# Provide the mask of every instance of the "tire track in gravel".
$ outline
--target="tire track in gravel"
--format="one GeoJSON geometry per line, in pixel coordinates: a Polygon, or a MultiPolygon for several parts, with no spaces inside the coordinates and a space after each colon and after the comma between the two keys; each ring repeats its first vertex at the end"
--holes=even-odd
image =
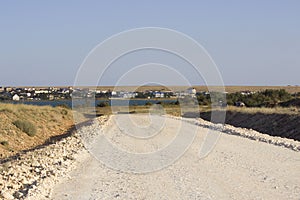
{"type": "MultiPolygon", "coordinates": [[[[181,123],[187,123],[192,132],[197,128],[197,135],[194,141],[190,147],[181,158],[168,167],[158,171],[142,174],[126,173],[109,168],[99,161],[86,151],[82,153],[77,161],[77,167],[65,178],[61,180],[53,189],[51,199],[173,199],[299,199],[300,195],[300,153],[286,148],[237,136],[222,133],[217,145],[207,157],[200,159],[198,155],[201,144],[204,140],[209,129],[201,127],[194,124],[182,121],[181,123]]],[[[169,117],[156,116],[165,121],[165,126],[159,135],[145,143],[145,141],[132,140],[117,127],[115,122],[116,116],[112,116],[103,131],[106,137],[116,144],[128,149],[132,151],[141,152],[151,151],[162,147],[167,144],[174,135],[174,131],[180,121],[169,117]]],[[[147,124],[147,115],[130,115],[138,123],[143,124],[147,124]]],[[[132,126],[127,128],[132,131],[132,126]]],[[[122,127],[124,131],[127,127],[122,127]]]]}

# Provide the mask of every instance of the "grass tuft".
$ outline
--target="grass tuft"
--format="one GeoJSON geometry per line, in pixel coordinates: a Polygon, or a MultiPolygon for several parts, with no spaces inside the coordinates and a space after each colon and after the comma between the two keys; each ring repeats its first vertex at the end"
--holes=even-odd
{"type": "Polygon", "coordinates": [[[35,125],[28,121],[22,120],[17,120],[12,123],[18,128],[24,132],[29,136],[31,137],[35,136],[35,135],[37,131],[36,127],[35,126],[35,125]]]}
{"type": "Polygon", "coordinates": [[[9,145],[8,141],[0,141],[0,144],[4,146],[8,146],[9,145]]]}

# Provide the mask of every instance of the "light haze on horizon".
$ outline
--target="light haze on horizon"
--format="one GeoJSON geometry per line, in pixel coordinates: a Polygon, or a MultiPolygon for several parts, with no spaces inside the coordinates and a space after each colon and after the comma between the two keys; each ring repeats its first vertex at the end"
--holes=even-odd
{"type": "MultiPolygon", "coordinates": [[[[46,86],[73,85],[77,70],[90,51],[98,44],[114,34],[130,29],[142,27],[159,27],[173,29],[188,35],[193,38],[205,48],[219,68],[224,81],[225,85],[300,85],[299,79],[300,69],[300,1],[294,0],[281,1],[277,0],[254,1],[191,1],[178,3],[173,1],[130,1],[130,3],[123,1],[37,1],[30,0],[26,1],[0,1],[0,70],[0,86],[46,86]]],[[[186,78],[194,85],[205,84],[191,73],[186,78]]],[[[113,79],[106,78],[102,85],[114,85],[113,79]]]]}

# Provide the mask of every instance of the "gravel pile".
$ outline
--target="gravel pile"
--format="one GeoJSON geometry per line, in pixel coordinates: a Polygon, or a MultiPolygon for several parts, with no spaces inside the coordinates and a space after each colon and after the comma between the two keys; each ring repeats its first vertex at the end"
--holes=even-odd
{"type": "Polygon", "coordinates": [[[251,129],[235,127],[230,125],[215,124],[200,118],[194,119],[176,117],[168,115],[168,117],[173,118],[179,120],[183,120],[189,123],[191,123],[199,126],[205,128],[207,128],[219,131],[227,134],[234,135],[247,138],[253,140],[267,143],[272,144],[277,146],[281,146],[296,151],[300,151],[300,142],[292,139],[278,137],[260,133],[256,131],[251,129]]]}
{"type": "MultiPolygon", "coordinates": [[[[40,197],[47,198],[51,191],[52,186],[57,183],[59,178],[64,176],[75,167],[76,156],[84,149],[84,147],[80,137],[81,132],[85,132],[86,126],[83,126],[72,134],[72,136],[65,138],[54,144],[49,145],[43,148],[32,151],[22,155],[16,160],[6,162],[0,165],[0,199],[41,199],[40,197]]],[[[99,125],[103,124],[107,121],[108,117],[101,117],[96,120],[94,120],[91,126],[87,127],[95,126],[99,127],[99,125]]]]}

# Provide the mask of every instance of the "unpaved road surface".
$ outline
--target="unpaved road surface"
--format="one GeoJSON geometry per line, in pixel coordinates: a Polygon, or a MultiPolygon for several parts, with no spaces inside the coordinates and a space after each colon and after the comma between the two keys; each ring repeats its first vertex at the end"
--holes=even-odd
{"type": "MultiPolygon", "coordinates": [[[[186,123],[191,132],[197,130],[196,138],[186,152],[175,162],[171,165],[158,171],[140,174],[124,172],[110,168],[98,160],[86,150],[78,158],[75,170],[71,171],[68,177],[61,180],[53,189],[50,199],[174,199],[300,199],[300,153],[286,148],[222,133],[215,147],[207,157],[200,159],[198,155],[200,147],[206,136],[207,130],[196,125],[186,123]]],[[[116,122],[117,116],[112,116],[103,130],[103,134],[113,143],[129,151],[146,152],[161,148],[170,142],[178,127],[179,121],[171,118],[156,117],[164,122],[164,126],[160,133],[153,138],[147,140],[133,139],[123,134],[124,130],[135,131],[130,124],[119,127],[116,122]]],[[[147,127],[150,122],[146,115],[130,115],[136,124],[147,127]]]]}

